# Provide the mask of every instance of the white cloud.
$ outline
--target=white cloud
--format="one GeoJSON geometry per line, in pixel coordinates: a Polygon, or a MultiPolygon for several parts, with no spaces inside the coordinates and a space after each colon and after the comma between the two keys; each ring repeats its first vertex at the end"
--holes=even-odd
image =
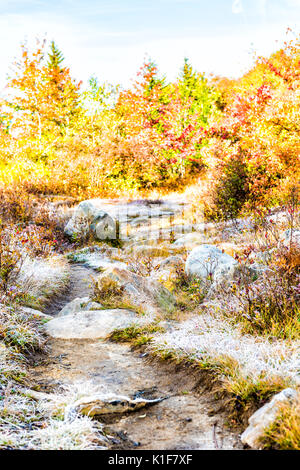
{"type": "Polygon", "coordinates": [[[242,0],[233,0],[232,6],[232,10],[233,14],[239,14],[243,12],[244,11],[243,7],[242,0]]]}

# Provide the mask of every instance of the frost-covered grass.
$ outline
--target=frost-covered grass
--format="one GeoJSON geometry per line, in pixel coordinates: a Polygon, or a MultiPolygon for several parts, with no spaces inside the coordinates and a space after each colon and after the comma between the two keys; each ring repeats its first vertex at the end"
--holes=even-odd
{"type": "Polygon", "coordinates": [[[35,307],[41,307],[55,295],[64,290],[69,279],[69,266],[65,258],[58,256],[54,256],[44,259],[43,258],[37,259],[25,258],[21,271],[17,280],[22,289],[26,291],[28,298],[28,305],[35,307]]]}
{"type": "Polygon", "coordinates": [[[23,357],[18,356],[12,348],[7,347],[4,343],[0,341],[0,392],[2,395],[1,390],[4,390],[4,387],[12,381],[16,381],[21,382],[25,374],[25,370],[23,366],[23,357]]]}
{"type": "Polygon", "coordinates": [[[165,356],[169,353],[175,354],[176,356],[195,361],[202,367],[214,371],[222,381],[225,389],[232,393],[237,393],[246,400],[253,394],[259,395],[260,390],[263,396],[299,381],[300,355],[299,342],[294,342],[279,340],[270,341],[266,338],[262,337],[242,334],[241,330],[237,325],[233,325],[221,317],[207,313],[197,316],[182,323],[174,330],[155,337],[153,341],[154,350],[158,353],[165,356]]]}
{"type": "Polygon", "coordinates": [[[81,417],[77,416],[71,423],[55,419],[51,419],[43,421],[42,426],[29,431],[27,431],[25,426],[2,426],[0,422],[0,449],[4,449],[8,447],[15,449],[42,450],[94,450],[107,449],[104,445],[103,438],[98,428],[98,423],[93,421],[87,417],[81,417]]]}
{"type": "Polygon", "coordinates": [[[37,350],[41,350],[44,348],[45,340],[41,327],[41,319],[38,317],[27,313],[15,305],[11,306],[6,306],[2,305],[0,308],[0,336],[6,345],[14,348],[17,353],[22,353],[37,350]]]}
{"type": "Polygon", "coordinates": [[[42,429],[37,429],[29,434],[29,443],[34,449],[45,450],[94,450],[107,449],[103,444],[103,440],[99,430],[97,428],[97,423],[86,417],[81,417],[77,416],[71,423],[50,419],[46,427],[42,429]]]}
{"type": "Polygon", "coordinates": [[[4,395],[4,399],[0,401],[0,449],[11,447],[17,449],[52,450],[81,450],[106,449],[107,439],[103,434],[102,425],[98,422],[86,417],[75,415],[71,421],[64,419],[64,411],[66,407],[81,397],[91,392],[92,384],[75,384],[57,394],[48,394],[36,392],[16,386],[10,386],[4,395]]]}

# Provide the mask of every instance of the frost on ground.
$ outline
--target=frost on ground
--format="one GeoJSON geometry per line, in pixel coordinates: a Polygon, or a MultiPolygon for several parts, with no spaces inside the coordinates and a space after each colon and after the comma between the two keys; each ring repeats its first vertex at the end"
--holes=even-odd
{"type": "Polygon", "coordinates": [[[86,386],[75,385],[60,395],[42,393],[31,391],[27,389],[16,388],[14,394],[8,394],[4,401],[0,401],[0,449],[9,447],[21,449],[60,450],[80,450],[105,449],[107,440],[102,433],[102,424],[87,417],[76,415],[71,422],[63,419],[65,407],[86,393],[86,386]]]}
{"type": "Polygon", "coordinates": [[[18,282],[31,298],[38,298],[39,304],[42,305],[54,295],[57,294],[64,289],[69,278],[69,266],[66,260],[60,256],[53,256],[47,259],[37,259],[25,258],[18,278],[18,282]]]}
{"type": "Polygon", "coordinates": [[[263,375],[265,378],[277,376],[295,383],[299,380],[300,364],[300,353],[299,342],[286,342],[280,339],[270,343],[266,338],[242,334],[237,326],[233,326],[228,322],[211,314],[203,314],[184,322],[174,330],[157,336],[154,340],[154,347],[158,350],[172,351],[180,355],[205,362],[216,362],[221,358],[228,358],[234,360],[239,366],[241,375],[248,379],[250,378],[254,381],[263,375]]]}
{"type": "Polygon", "coordinates": [[[78,417],[70,423],[55,419],[51,419],[40,428],[35,429],[31,431],[24,431],[23,427],[14,426],[10,430],[7,425],[3,430],[0,424],[0,449],[6,447],[22,449],[43,450],[99,450],[107,448],[103,445],[101,436],[97,427],[97,422],[93,421],[87,417],[78,417]]]}

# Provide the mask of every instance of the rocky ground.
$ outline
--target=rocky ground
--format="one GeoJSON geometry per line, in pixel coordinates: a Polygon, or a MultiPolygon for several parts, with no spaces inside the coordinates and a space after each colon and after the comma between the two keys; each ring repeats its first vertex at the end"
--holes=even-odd
{"type": "MultiPolygon", "coordinates": [[[[176,369],[176,367],[150,361],[147,353],[134,352],[129,345],[119,344],[102,339],[61,339],[52,338],[49,343],[51,351],[45,364],[37,363],[32,372],[32,377],[42,390],[58,390],[64,386],[79,387],[101,394],[109,392],[118,395],[125,395],[132,398],[137,396],[150,399],[162,397],[167,399],[159,403],[133,412],[98,417],[102,422],[106,423],[107,431],[114,436],[109,443],[109,447],[120,449],[128,449],[137,447],[141,449],[213,449],[217,448],[232,449],[241,447],[239,437],[225,426],[226,414],[216,410],[216,404],[212,397],[199,382],[199,374],[176,369]]],[[[65,303],[79,296],[87,296],[90,292],[86,282],[91,274],[90,268],[72,266],[71,287],[65,297],[65,303]]],[[[53,315],[57,314],[51,305],[48,310],[53,315]]],[[[63,305],[62,297],[59,306],[63,305]]]]}
{"type": "MultiPolygon", "coordinates": [[[[31,396],[42,410],[60,410],[63,418],[58,432],[53,423],[53,448],[73,448],[69,442],[58,444],[59,433],[70,433],[71,442],[78,425],[87,427],[87,441],[74,444],[74,448],[159,449],[239,449],[244,445],[260,448],[259,437],[276,416],[276,403],[261,411],[241,438],[240,433],[247,425],[242,419],[236,428],[228,426],[239,421],[230,412],[224,393],[219,393],[216,400],[214,383],[225,383],[230,396],[243,403],[242,390],[256,387],[262,380],[281,383],[278,390],[286,389],[277,402],[291,401],[295,395],[299,380],[299,343],[261,337],[243,333],[240,327],[220,313],[226,303],[233,302],[228,293],[241,271],[241,264],[234,255],[240,252],[250,235],[252,222],[246,219],[225,224],[204,223],[200,213],[192,204],[169,198],[158,201],[141,200],[135,202],[98,200],[85,201],[72,209],[55,206],[64,220],[66,234],[81,247],[65,252],[61,270],[68,273],[68,282],[54,293],[41,314],[44,322],[43,329],[48,338],[48,353],[31,357],[30,377],[33,383],[31,396]],[[187,361],[199,367],[187,367],[187,361]],[[202,373],[200,369],[208,370],[208,375],[202,373]]],[[[255,254],[248,275],[258,279],[267,268],[263,258],[268,254],[264,251],[255,254]]],[[[282,237],[289,238],[279,212],[276,223],[282,223],[282,237]]],[[[295,240],[300,232],[294,231],[295,240]]]]}

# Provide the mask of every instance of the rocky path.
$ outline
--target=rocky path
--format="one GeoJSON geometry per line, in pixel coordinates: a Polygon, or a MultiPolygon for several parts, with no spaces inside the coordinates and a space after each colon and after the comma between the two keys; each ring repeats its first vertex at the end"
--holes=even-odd
{"type": "MultiPolygon", "coordinates": [[[[115,449],[218,449],[231,449],[240,448],[239,438],[224,426],[224,417],[221,413],[216,414],[215,405],[210,395],[202,392],[198,377],[183,370],[176,370],[173,366],[151,362],[147,355],[131,351],[130,346],[102,340],[65,340],[52,338],[49,342],[50,351],[47,363],[35,367],[33,373],[35,381],[39,383],[42,390],[59,390],[62,386],[78,384],[88,390],[108,392],[130,396],[147,398],[168,397],[167,399],[151,407],[117,417],[107,416],[104,421],[109,434],[113,436],[111,447],[115,449]]],[[[63,306],[75,298],[87,296],[91,293],[90,276],[95,274],[91,269],[78,265],[71,265],[71,279],[70,286],[65,295],[56,299],[48,309],[47,314],[56,315],[63,306]]]]}
{"type": "Polygon", "coordinates": [[[83,297],[90,296],[92,292],[91,281],[91,277],[95,276],[95,272],[93,270],[80,265],[70,265],[71,273],[70,282],[67,290],[60,295],[52,299],[45,311],[46,314],[52,315],[56,315],[63,307],[74,299],[79,297],[83,297]]]}
{"type": "MultiPolygon", "coordinates": [[[[73,339],[49,337],[49,357],[42,362],[37,362],[33,370],[33,379],[39,386],[41,391],[54,391],[58,393],[66,386],[80,387],[86,394],[101,393],[113,393],[130,397],[152,399],[162,397],[166,399],[149,407],[119,415],[107,415],[99,419],[105,424],[107,432],[111,435],[110,446],[115,449],[166,449],[170,450],[215,449],[241,449],[240,437],[225,426],[226,416],[220,406],[206,390],[205,384],[201,382],[198,374],[164,362],[157,363],[146,353],[133,351],[128,344],[120,344],[97,338],[73,339]]],[[[69,286],[65,293],[54,299],[44,312],[56,318],[63,307],[76,298],[92,297],[92,278],[98,275],[93,269],[82,264],[70,264],[71,276],[69,286]]],[[[129,222],[141,220],[140,209],[144,217],[148,217],[149,207],[135,204],[134,220],[129,218],[129,222]]],[[[136,227],[130,242],[140,244],[136,227]]],[[[155,217],[159,214],[159,205],[154,205],[155,217]]],[[[123,217],[124,207],[120,206],[119,211],[123,217]]],[[[162,206],[169,218],[169,212],[162,206]]]]}

